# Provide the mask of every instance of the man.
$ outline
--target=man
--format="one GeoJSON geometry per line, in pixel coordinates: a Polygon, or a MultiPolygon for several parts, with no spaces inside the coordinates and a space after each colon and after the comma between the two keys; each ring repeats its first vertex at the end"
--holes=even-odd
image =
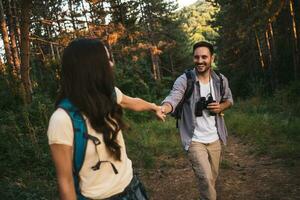
{"type": "MultiPolygon", "coordinates": [[[[200,199],[216,200],[216,195],[215,184],[218,174],[221,149],[220,141],[226,144],[227,131],[223,117],[223,111],[229,108],[233,105],[233,101],[231,91],[229,87],[227,78],[223,74],[218,74],[212,70],[211,65],[214,60],[214,48],[210,43],[203,41],[196,43],[193,47],[193,58],[195,66],[191,73],[194,80],[192,93],[189,99],[184,102],[182,114],[178,124],[182,142],[184,148],[188,153],[188,157],[199,183],[200,199]]],[[[187,75],[184,73],[176,80],[170,93],[162,103],[162,112],[166,114],[174,111],[176,107],[183,97],[187,86],[187,75]]]]}

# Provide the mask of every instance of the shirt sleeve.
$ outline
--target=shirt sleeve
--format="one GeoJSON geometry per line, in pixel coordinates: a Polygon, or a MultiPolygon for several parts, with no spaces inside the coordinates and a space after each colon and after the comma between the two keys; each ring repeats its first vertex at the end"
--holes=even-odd
{"type": "Polygon", "coordinates": [[[162,101],[162,105],[164,103],[169,103],[172,107],[172,111],[170,112],[174,112],[174,111],[176,107],[183,97],[187,86],[187,78],[185,74],[182,74],[182,75],[178,77],[174,83],[172,90],[171,90],[169,95],[162,101]]]}
{"type": "Polygon", "coordinates": [[[120,104],[122,100],[123,96],[123,94],[119,88],[115,87],[116,96],[117,104],[120,104]]]}
{"type": "Polygon", "coordinates": [[[224,85],[224,89],[225,91],[224,96],[223,98],[229,101],[233,105],[234,102],[233,99],[232,93],[230,88],[229,85],[228,79],[224,76],[223,75],[224,85]]]}
{"type": "Polygon", "coordinates": [[[73,130],[73,126],[71,120],[69,116],[63,109],[59,108],[52,114],[52,115],[50,119],[47,133],[49,145],[54,144],[62,144],[70,146],[73,146],[73,141],[74,137],[73,130]]]}

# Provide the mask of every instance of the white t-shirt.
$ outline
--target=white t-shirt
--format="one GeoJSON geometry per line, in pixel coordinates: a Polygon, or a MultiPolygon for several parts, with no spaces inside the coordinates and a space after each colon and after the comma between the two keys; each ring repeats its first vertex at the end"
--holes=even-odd
{"type": "MultiPolygon", "coordinates": [[[[215,141],[219,139],[219,137],[217,131],[215,118],[216,117],[209,114],[209,110],[205,109],[204,109],[202,113],[202,116],[196,117],[196,123],[194,131],[194,134],[191,141],[195,141],[203,143],[210,143],[215,141]]],[[[200,85],[200,91],[201,97],[207,97],[208,94],[211,93],[214,100],[215,100],[215,94],[212,80],[210,80],[210,83],[204,84],[199,81],[200,85]]]]}
{"type": "MultiPolygon", "coordinates": [[[[98,138],[102,143],[96,147],[99,153],[99,156],[97,152],[94,143],[90,140],[88,140],[85,159],[82,167],[79,173],[81,193],[85,196],[92,199],[104,199],[123,191],[130,182],[133,176],[132,162],[127,156],[125,145],[122,133],[120,130],[117,137],[118,143],[121,147],[121,161],[117,161],[111,157],[109,152],[106,147],[101,133],[97,133],[91,126],[88,119],[85,116],[87,127],[89,134],[98,138]],[[115,174],[110,163],[108,162],[102,162],[99,170],[94,171],[91,167],[95,165],[99,160],[102,161],[107,160],[113,163],[118,171],[118,174],[115,174]]],[[[73,129],[71,120],[67,113],[62,109],[58,108],[53,114],[50,119],[48,130],[47,134],[48,134],[49,145],[54,144],[61,144],[71,146],[73,146],[73,129]]],[[[123,93],[117,88],[115,88],[118,104],[122,101],[123,93]]]]}

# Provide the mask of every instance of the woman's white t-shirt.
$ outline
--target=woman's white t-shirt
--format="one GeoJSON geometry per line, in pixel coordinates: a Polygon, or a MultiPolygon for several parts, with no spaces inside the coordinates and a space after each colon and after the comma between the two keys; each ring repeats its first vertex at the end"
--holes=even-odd
{"type": "MultiPolygon", "coordinates": [[[[133,176],[133,172],[131,160],[127,156],[125,145],[122,133],[120,130],[117,137],[118,143],[121,147],[121,161],[113,159],[105,145],[102,134],[95,131],[91,126],[89,121],[85,116],[88,132],[89,134],[98,138],[101,142],[101,144],[97,146],[98,154],[94,143],[90,140],[88,140],[85,159],[79,174],[81,193],[85,196],[92,199],[103,199],[122,192],[130,182],[133,176]],[[91,167],[95,165],[99,161],[111,161],[115,166],[119,174],[115,174],[110,163],[106,162],[101,163],[100,169],[95,171],[91,167]]],[[[71,146],[73,146],[73,128],[71,120],[68,114],[63,109],[59,108],[51,115],[47,134],[48,134],[49,145],[54,144],[61,144],[71,146]]],[[[118,105],[122,101],[123,93],[117,88],[115,88],[118,105]]]]}

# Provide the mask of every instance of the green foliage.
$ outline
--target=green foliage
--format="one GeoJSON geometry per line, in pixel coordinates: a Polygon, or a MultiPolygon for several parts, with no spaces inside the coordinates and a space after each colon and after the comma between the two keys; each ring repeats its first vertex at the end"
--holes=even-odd
{"type": "MultiPolygon", "coordinates": [[[[294,52],[292,42],[299,43],[299,37],[297,41],[293,41],[289,7],[284,1],[276,0],[267,0],[251,1],[247,0],[237,1],[213,0],[220,6],[220,10],[215,16],[213,28],[218,32],[219,36],[216,42],[218,59],[218,65],[228,76],[231,83],[233,92],[235,96],[242,97],[257,95],[270,95],[277,89],[287,84],[291,81],[296,80],[297,66],[293,63],[293,59],[298,56],[294,52]]],[[[300,7],[297,1],[293,1],[296,9],[300,7]]],[[[299,16],[295,23],[299,23],[299,16]]]]}
{"type": "Polygon", "coordinates": [[[138,96],[142,98],[151,98],[152,94],[154,94],[153,89],[155,89],[155,87],[153,87],[155,83],[152,79],[150,69],[148,66],[151,64],[145,60],[142,60],[137,63],[127,64],[117,64],[115,72],[116,72],[116,83],[119,88],[126,94],[130,96],[138,96]]]}
{"type": "Polygon", "coordinates": [[[22,99],[17,96],[14,96],[13,91],[12,93],[13,88],[9,88],[13,86],[10,86],[9,83],[9,77],[6,75],[1,74],[0,77],[0,96],[1,100],[0,103],[0,107],[1,111],[13,109],[16,106],[20,104],[22,104],[22,99]]]}
{"type": "Polygon", "coordinates": [[[185,22],[183,22],[182,27],[183,31],[187,34],[191,45],[197,42],[202,40],[206,40],[211,42],[215,41],[218,36],[218,34],[214,28],[210,24],[212,19],[214,15],[218,12],[219,8],[214,6],[209,2],[202,1],[198,1],[198,2],[194,4],[179,11],[178,16],[180,18],[185,19],[185,22]]]}
{"type": "Polygon", "coordinates": [[[31,106],[27,107],[16,106],[14,109],[1,112],[0,117],[0,138],[1,136],[0,145],[1,154],[0,157],[0,169],[2,178],[0,182],[0,193],[3,199],[53,199],[57,196],[54,169],[51,159],[47,142],[46,131],[49,116],[52,109],[52,103],[46,98],[35,98],[31,106]]]}
{"type": "Polygon", "coordinates": [[[172,21],[163,21],[163,27],[165,27],[165,30],[170,30],[166,36],[166,39],[172,43],[171,47],[164,50],[160,56],[162,68],[162,72],[164,76],[164,78],[169,77],[175,77],[179,74],[183,72],[184,70],[192,65],[192,47],[190,43],[190,39],[188,33],[182,28],[182,24],[184,24],[188,19],[180,17],[177,12],[172,15],[172,21]]]}
{"type": "Polygon", "coordinates": [[[300,139],[299,130],[300,126],[299,101],[299,83],[292,83],[290,86],[277,91],[274,97],[265,98],[255,97],[239,102],[230,110],[226,114],[226,121],[231,132],[240,136],[246,140],[255,144],[257,152],[270,154],[276,157],[280,157],[292,159],[299,157],[300,147],[299,148],[300,139]]]}
{"type": "Polygon", "coordinates": [[[7,76],[2,75],[0,79],[0,85],[1,89],[0,98],[2,99],[0,105],[1,109],[0,118],[0,149],[1,153],[0,158],[0,169],[1,173],[0,188],[0,194],[3,199],[56,199],[57,195],[54,168],[51,159],[47,142],[46,131],[50,114],[53,109],[53,102],[49,98],[52,92],[52,86],[56,84],[54,80],[50,69],[47,71],[42,71],[41,66],[33,65],[33,82],[35,86],[35,93],[32,104],[24,107],[21,99],[15,97],[11,91],[7,76]],[[35,70],[40,70],[39,73],[35,70]]]}
{"type": "Polygon", "coordinates": [[[57,94],[58,86],[60,79],[59,75],[60,71],[60,61],[58,60],[50,60],[46,62],[43,63],[39,60],[32,60],[31,63],[32,70],[31,71],[31,79],[33,84],[33,88],[36,94],[47,94],[49,98],[53,100],[56,96],[57,94]]]}
{"type": "Polygon", "coordinates": [[[288,115],[284,116],[288,119],[295,117],[300,117],[300,112],[299,114],[300,106],[300,83],[299,81],[297,82],[293,82],[290,84],[275,92],[274,97],[271,102],[274,106],[273,109],[274,113],[279,113],[283,111],[285,111],[283,112],[288,115]]]}
{"type": "Polygon", "coordinates": [[[133,163],[139,167],[148,168],[152,168],[158,165],[164,165],[162,157],[177,157],[183,153],[178,132],[175,126],[175,122],[172,118],[163,123],[159,121],[145,120],[137,123],[133,122],[130,123],[130,128],[124,134],[125,140],[127,144],[129,158],[133,159],[133,163]]]}

